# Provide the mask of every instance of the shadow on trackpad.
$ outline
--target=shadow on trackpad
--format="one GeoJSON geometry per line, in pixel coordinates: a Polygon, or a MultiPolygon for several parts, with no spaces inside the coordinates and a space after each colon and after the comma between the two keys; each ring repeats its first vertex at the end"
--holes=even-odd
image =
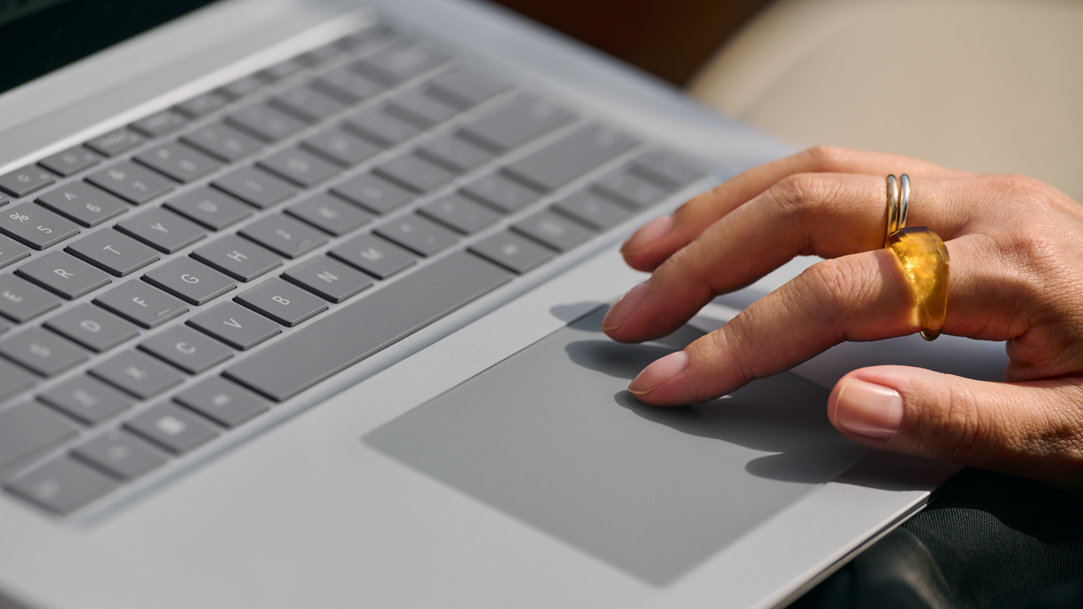
{"type": "Polygon", "coordinates": [[[724,398],[692,407],[660,409],[641,404],[624,390],[630,379],[649,362],[686,344],[699,334],[687,328],[659,342],[642,345],[621,345],[608,340],[599,330],[603,307],[364,437],[365,442],[380,452],[536,527],[655,586],[672,582],[742,535],[859,461],[868,452],[839,436],[825,419],[827,391],[788,372],[757,381],[724,398]]]}

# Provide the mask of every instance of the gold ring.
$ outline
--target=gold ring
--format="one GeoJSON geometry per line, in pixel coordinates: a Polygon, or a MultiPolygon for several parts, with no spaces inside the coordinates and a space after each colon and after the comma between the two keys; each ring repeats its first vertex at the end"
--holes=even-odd
{"type": "Polygon", "coordinates": [[[935,232],[925,227],[904,228],[909,198],[909,178],[903,173],[901,189],[892,174],[888,176],[888,234],[885,246],[893,252],[900,265],[914,299],[916,320],[921,329],[921,336],[926,340],[932,341],[941,333],[946,317],[950,257],[945,244],[935,232]]]}

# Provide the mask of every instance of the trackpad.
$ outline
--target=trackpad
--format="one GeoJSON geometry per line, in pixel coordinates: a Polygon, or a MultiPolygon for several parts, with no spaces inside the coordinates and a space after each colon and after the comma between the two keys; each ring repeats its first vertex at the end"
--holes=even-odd
{"type": "Polygon", "coordinates": [[[743,534],[857,462],[867,451],[842,438],[825,420],[827,391],[788,372],[757,381],[724,398],[692,407],[662,409],[643,405],[625,391],[627,383],[646,364],[694,339],[699,333],[687,328],[657,343],[624,346],[610,341],[599,331],[603,308],[583,318],[364,437],[365,442],[385,454],[655,585],[662,585],[678,578],[743,534]]]}

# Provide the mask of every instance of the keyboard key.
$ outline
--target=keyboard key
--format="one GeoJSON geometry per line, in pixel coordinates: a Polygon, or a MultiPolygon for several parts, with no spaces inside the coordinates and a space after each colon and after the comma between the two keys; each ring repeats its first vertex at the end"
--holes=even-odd
{"type": "Polygon", "coordinates": [[[173,183],[157,174],[129,162],[125,161],[90,174],[86,179],[93,184],[119,197],[137,205],[145,203],[173,189],[173,183]]]}
{"type": "Polygon", "coordinates": [[[216,240],[192,252],[193,257],[238,280],[248,282],[281,265],[283,261],[281,257],[250,241],[231,234],[216,240]]]}
{"type": "Polygon", "coordinates": [[[225,106],[229,103],[229,99],[225,96],[218,92],[212,91],[196,96],[178,104],[174,108],[179,112],[191,118],[200,118],[208,115],[225,106]]]}
{"type": "Polygon", "coordinates": [[[233,112],[226,116],[226,122],[232,126],[260,139],[269,142],[276,141],[292,134],[304,128],[304,123],[292,117],[261,102],[257,102],[233,112]]]}
{"type": "Polygon", "coordinates": [[[587,191],[580,191],[554,204],[554,210],[597,230],[604,230],[616,226],[633,215],[627,209],[587,191]]]}
{"type": "Polygon", "coordinates": [[[491,153],[457,136],[450,134],[445,134],[431,139],[420,146],[417,151],[418,155],[452,171],[460,173],[468,172],[490,161],[494,157],[491,153]]]}
{"type": "Polygon", "coordinates": [[[207,311],[194,316],[187,321],[189,325],[214,337],[237,349],[245,350],[250,349],[281,333],[281,327],[268,319],[231,301],[219,304],[207,311]]]}
{"type": "Polygon", "coordinates": [[[160,404],[126,422],[125,427],[129,430],[175,454],[184,454],[214,439],[219,434],[211,425],[191,412],[173,404],[160,404]]]}
{"type": "Polygon", "coordinates": [[[520,221],[513,225],[513,230],[559,252],[567,251],[585,242],[592,236],[592,232],[573,221],[549,211],[543,211],[532,215],[525,219],[520,221]]]}
{"type": "Polygon", "coordinates": [[[469,248],[474,252],[518,274],[526,273],[553,258],[554,254],[549,250],[526,239],[510,232],[503,232],[486,239],[469,248]]]}
{"type": "Polygon", "coordinates": [[[236,427],[269,410],[270,404],[261,397],[221,377],[211,377],[190,388],[179,393],[173,400],[226,427],[236,427]]]}
{"type": "Polygon", "coordinates": [[[429,220],[417,215],[405,215],[379,228],[374,232],[423,256],[430,256],[441,251],[455,244],[458,240],[458,236],[451,231],[429,220]]]}
{"type": "Polygon", "coordinates": [[[103,155],[109,157],[117,156],[138,146],[144,141],[143,137],[126,128],[120,128],[92,139],[86,142],[86,146],[103,155]]]}
{"type": "Polygon", "coordinates": [[[413,265],[416,261],[416,257],[404,249],[380,238],[369,234],[362,234],[330,250],[329,254],[348,264],[380,279],[384,279],[394,275],[413,265]]]}
{"type": "Polygon", "coordinates": [[[156,207],[122,221],[116,225],[116,229],[147,244],[164,253],[174,253],[206,237],[207,233],[205,229],[175,213],[161,207],[156,207]]]}
{"type": "Polygon", "coordinates": [[[17,274],[69,300],[75,299],[107,284],[111,281],[108,274],[62,251],[52,251],[24,265],[17,270],[17,274]]]}
{"type": "Polygon", "coordinates": [[[396,209],[412,200],[412,195],[408,192],[397,186],[370,174],[361,174],[335,186],[331,189],[332,193],[377,214],[384,214],[396,209]]]}
{"type": "Polygon", "coordinates": [[[540,198],[539,193],[526,186],[513,181],[499,174],[490,174],[481,177],[463,187],[460,191],[469,197],[491,206],[500,211],[508,213],[522,209],[540,198]]]}
{"type": "Polygon", "coordinates": [[[18,476],[4,486],[7,490],[51,512],[61,515],[67,515],[93,502],[116,488],[117,483],[102,473],[68,457],[63,457],[48,462],[18,476]]]}
{"type": "Polygon", "coordinates": [[[123,430],[115,430],[99,436],[75,448],[71,456],[79,460],[121,480],[133,480],[165,464],[167,459],[137,437],[123,430]]]}
{"type": "Polygon", "coordinates": [[[76,427],[42,405],[34,403],[26,403],[0,412],[0,471],[76,435],[76,427]]]}
{"type": "Polygon", "coordinates": [[[377,166],[373,171],[379,176],[417,193],[425,193],[436,189],[452,180],[453,176],[443,169],[412,154],[403,154],[386,161],[377,166]]]}
{"type": "Polygon", "coordinates": [[[34,327],[0,340],[0,354],[42,376],[50,377],[70,369],[88,359],[88,354],[82,349],[41,328],[34,327]]]}
{"type": "Polygon", "coordinates": [[[352,167],[376,155],[380,149],[364,140],[358,138],[336,128],[332,128],[323,131],[301,142],[303,148],[344,167],[352,167]]]}
{"type": "Polygon", "coordinates": [[[426,88],[433,95],[462,108],[469,108],[498,94],[510,88],[508,84],[486,75],[474,69],[463,67],[456,67],[432,79],[426,88]]]}
{"type": "Polygon", "coordinates": [[[206,187],[201,187],[165,201],[164,206],[196,222],[209,229],[217,231],[232,225],[251,215],[252,211],[250,207],[219,191],[206,187]]]}
{"type": "Polygon", "coordinates": [[[53,154],[41,160],[38,164],[61,176],[67,177],[97,164],[101,160],[100,156],[81,146],[77,146],[53,154]]]}
{"type": "Polygon", "coordinates": [[[262,209],[276,204],[294,195],[295,189],[284,181],[256,168],[242,167],[212,182],[213,186],[245,202],[262,209]]]}
{"type": "Polygon", "coordinates": [[[328,71],[311,83],[314,88],[347,103],[354,103],[373,96],[383,91],[385,87],[372,80],[364,77],[344,67],[340,67],[328,71]]]}
{"type": "Polygon", "coordinates": [[[159,259],[159,254],[153,249],[112,229],[97,231],[74,242],[64,250],[118,277],[123,277],[159,259]]]}
{"type": "Polygon", "coordinates": [[[654,150],[646,152],[633,161],[631,170],[638,175],[670,190],[677,190],[700,180],[706,176],[706,172],[692,163],[667,152],[654,150]]]}
{"type": "Polygon", "coordinates": [[[327,180],[339,172],[338,167],[318,157],[297,148],[292,147],[280,151],[262,159],[257,163],[260,167],[284,179],[302,187],[308,188],[327,180]]]}
{"type": "Polygon", "coordinates": [[[447,61],[446,56],[411,42],[403,40],[389,44],[365,56],[350,67],[380,82],[391,84],[396,84],[410,79],[430,70],[447,61]]]}
{"type": "MultiPolygon", "coordinates": [[[[32,387],[35,383],[36,377],[31,373],[15,365],[0,359],[0,403],[18,395],[32,387]]],[[[3,451],[3,446],[0,444],[0,455],[3,451]]],[[[0,469],[4,468],[0,457],[0,469]]],[[[0,422],[2,422],[2,417],[0,417],[0,422]]]]}
{"type": "Polygon", "coordinates": [[[421,89],[413,89],[398,94],[389,100],[386,107],[388,112],[424,128],[430,128],[438,124],[445,122],[459,113],[458,107],[447,104],[436,98],[426,95],[421,89]]]}
{"type": "Polygon", "coordinates": [[[0,314],[18,323],[22,323],[30,320],[60,306],[62,300],[53,294],[25,280],[9,274],[0,276],[0,314]]]}
{"type": "Polygon", "coordinates": [[[419,127],[377,108],[368,108],[354,114],[347,119],[344,125],[346,129],[380,146],[390,147],[403,142],[417,135],[421,131],[419,127]]]}
{"type": "Polygon", "coordinates": [[[84,302],[51,318],[44,324],[47,328],[95,352],[104,352],[137,335],[139,330],[133,325],[99,307],[84,302]]]}
{"type": "Polygon", "coordinates": [[[660,202],[668,196],[668,192],[662,188],[635,175],[628,172],[627,168],[621,168],[597,179],[591,187],[595,192],[617,202],[622,203],[634,209],[641,209],[660,202]]]}
{"type": "Polygon", "coordinates": [[[187,120],[181,115],[170,110],[163,110],[136,121],[129,126],[136,131],[150,138],[158,137],[177,130],[186,124],[187,120]]]}
{"type": "Polygon", "coordinates": [[[286,208],[287,213],[316,227],[331,235],[338,236],[351,232],[369,221],[371,216],[338,198],[325,193],[319,193],[293,204],[286,208]]]}
{"type": "Polygon", "coordinates": [[[8,266],[30,255],[30,250],[25,246],[0,234],[0,269],[8,266]]]}
{"type": "Polygon", "coordinates": [[[142,281],[134,280],[125,283],[106,292],[94,300],[95,303],[147,329],[154,328],[171,319],[186,312],[188,308],[183,302],[142,281]]]}
{"type": "Polygon", "coordinates": [[[488,111],[479,118],[464,126],[461,131],[468,138],[497,151],[507,151],[522,145],[569,123],[574,117],[572,113],[552,103],[532,95],[519,95],[488,111]]]}
{"type": "Polygon", "coordinates": [[[278,323],[288,326],[295,326],[326,310],[327,306],[322,300],[295,286],[276,278],[264,282],[238,295],[234,300],[269,317],[278,323]]]}
{"type": "Polygon", "coordinates": [[[583,175],[634,147],[637,143],[634,139],[603,126],[591,125],[577,129],[506,167],[506,172],[527,183],[546,191],[554,190],[583,175]]]}
{"type": "Polygon", "coordinates": [[[420,209],[419,213],[465,234],[471,234],[495,222],[499,217],[496,213],[480,204],[456,194],[451,194],[426,204],[420,209]]]}
{"type": "Polygon", "coordinates": [[[129,408],[135,403],[134,399],[86,375],[74,377],[38,396],[41,401],[84,423],[92,425],[105,420],[129,408]]]}
{"type": "Polygon", "coordinates": [[[283,278],[331,302],[342,302],[372,285],[372,278],[327,256],[319,256],[284,272],[283,278]]]}
{"type": "Polygon", "coordinates": [[[236,100],[252,94],[262,89],[264,85],[264,81],[253,75],[248,75],[237,79],[219,88],[218,92],[230,100],[236,100]]]}
{"type": "Polygon", "coordinates": [[[79,233],[79,227],[70,221],[30,201],[6,208],[0,214],[0,232],[36,249],[43,250],[79,233]]]}
{"type": "Polygon", "coordinates": [[[86,227],[92,227],[128,211],[131,206],[120,199],[84,182],[72,182],[42,194],[37,200],[42,205],[86,227]]]}
{"type": "Polygon", "coordinates": [[[168,143],[143,152],[135,156],[135,160],[179,182],[185,183],[193,181],[217,170],[220,166],[217,162],[204,154],[179,143],[168,143]]]}
{"type": "Polygon", "coordinates": [[[307,84],[296,86],[270,99],[271,105],[300,119],[311,123],[319,121],[335,113],[344,108],[345,104],[314,89],[307,84]]]}
{"type": "Polygon", "coordinates": [[[29,165],[0,176],[0,190],[15,197],[23,197],[55,183],[56,176],[50,172],[35,165],[29,165]]]}
{"type": "Polygon", "coordinates": [[[212,269],[189,257],[181,257],[169,261],[151,270],[143,276],[143,280],[191,304],[199,306],[206,303],[236,288],[236,284],[228,277],[212,269]]]}
{"type": "Polygon", "coordinates": [[[135,351],[125,351],[88,370],[90,374],[141,399],[149,399],[182,382],[184,377],[174,369],[143,354],[135,351]]]}
{"type": "Polygon", "coordinates": [[[285,215],[273,215],[261,219],[245,227],[241,232],[243,236],[260,244],[288,258],[296,258],[327,242],[326,238],[319,232],[300,222],[285,215]]]}
{"type": "Polygon", "coordinates": [[[256,73],[256,76],[266,82],[273,83],[292,76],[300,72],[304,66],[295,58],[288,58],[264,69],[256,73]]]}
{"type": "Polygon", "coordinates": [[[225,371],[226,376],[276,401],[283,401],[432,323],[508,281],[511,275],[494,266],[466,253],[455,253],[406,277],[394,284],[351,303],[284,338],[272,349],[265,349],[237,362],[225,371]],[[295,353],[306,353],[306,358],[296,358],[295,353]]]}
{"type": "Polygon", "coordinates": [[[186,326],[181,325],[169,328],[140,344],[140,349],[157,357],[190,374],[198,374],[227,360],[234,354],[229,348],[199,332],[186,326]]]}
{"type": "Polygon", "coordinates": [[[258,140],[242,132],[220,123],[213,123],[194,130],[183,136],[181,141],[225,162],[233,162],[250,155],[262,148],[263,144],[258,140]]]}

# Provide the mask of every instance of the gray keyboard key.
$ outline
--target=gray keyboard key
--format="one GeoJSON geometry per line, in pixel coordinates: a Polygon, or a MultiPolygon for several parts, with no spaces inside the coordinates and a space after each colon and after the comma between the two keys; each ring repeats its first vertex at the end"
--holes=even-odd
{"type": "Polygon", "coordinates": [[[567,251],[589,240],[594,235],[591,231],[571,220],[549,211],[542,211],[520,221],[513,225],[513,230],[560,252],[567,251]]]}
{"type": "Polygon", "coordinates": [[[9,238],[0,235],[0,268],[8,266],[30,255],[30,250],[25,246],[9,238]]]}
{"type": "Polygon", "coordinates": [[[265,82],[253,75],[247,75],[224,85],[218,89],[219,93],[231,100],[236,100],[250,95],[263,88],[265,82]]]}
{"type": "Polygon", "coordinates": [[[95,303],[145,328],[154,328],[171,319],[186,312],[189,308],[181,301],[140,280],[133,280],[125,283],[106,292],[94,300],[95,303]]]}
{"type": "Polygon", "coordinates": [[[144,141],[143,137],[128,129],[124,128],[120,128],[94,138],[86,142],[86,146],[103,155],[110,157],[119,155],[132,149],[138,146],[144,141]]]}
{"type": "Polygon", "coordinates": [[[451,181],[453,176],[445,170],[412,154],[404,154],[386,161],[377,166],[374,170],[377,175],[418,193],[425,193],[435,189],[451,181]]]}
{"type": "Polygon", "coordinates": [[[5,485],[6,490],[58,515],[67,515],[89,504],[113,490],[117,487],[117,483],[102,473],[68,457],[64,457],[48,462],[18,476],[5,485]]]}
{"type": "Polygon", "coordinates": [[[288,113],[307,122],[316,122],[331,115],[345,107],[341,101],[323,94],[307,85],[298,85],[272,98],[269,103],[278,109],[288,113]]]}
{"type": "MultiPolygon", "coordinates": [[[[12,363],[0,359],[0,403],[1,403],[31,388],[35,383],[36,377],[30,373],[12,363]]],[[[1,455],[4,447],[0,444],[0,453],[1,455]]],[[[0,469],[2,469],[2,458],[0,458],[0,469]]]]}
{"type": "Polygon", "coordinates": [[[617,202],[622,203],[634,209],[641,209],[660,202],[668,196],[668,192],[662,188],[629,172],[627,168],[621,168],[597,179],[591,187],[594,191],[617,202]]]}
{"type": "Polygon", "coordinates": [[[135,160],[179,182],[185,183],[193,181],[215,171],[220,167],[219,163],[206,155],[180,143],[171,142],[145,151],[135,156],[135,160]]]}
{"type": "Polygon", "coordinates": [[[389,101],[386,107],[388,112],[398,116],[423,128],[429,128],[448,120],[459,113],[459,108],[443,102],[436,98],[426,95],[421,89],[413,89],[398,94],[389,101]]]}
{"type": "Polygon", "coordinates": [[[411,214],[399,218],[378,228],[375,232],[382,236],[423,256],[430,256],[441,251],[455,244],[458,240],[458,236],[453,232],[435,223],[420,216],[411,214]]]}
{"type": "Polygon", "coordinates": [[[173,183],[157,174],[129,162],[125,161],[108,168],[89,174],[86,179],[93,184],[102,188],[121,198],[138,205],[145,203],[168,192],[173,189],[173,183]]]}
{"type": "Polygon", "coordinates": [[[508,212],[517,211],[539,199],[541,195],[534,190],[498,174],[490,174],[481,177],[468,184],[461,189],[462,193],[472,198],[487,204],[499,211],[508,212]]]}
{"type": "Polygon", "coordinates": [[[217,231],[232,225],[251,215],[253,211],[250,207],[227,195],[217,190],[206,187],[201,187],[176,197],[172,197],[165,202],[164,206],[196,222],[209,229],[217,231]]]}
{"type": "Polygon", "coordinates": [[[174,108],[181,113],[186,115],[191,118],[200,118],[208,115],[223,107],[229,103],[229,99],[220,93],[212,91],[198,95],[176,105],[174,108]]]}
{"type": "Polygon", "coordinates": [[[344,264],[326,256],[320,256],[288,270],[282,275],[285,279],[331,302],[342,302],[374,284],[373,280],[368,276],[344,264]]]}
{"type": "Polygon", "coordinates": [[[435,51],[430,50],[411,42],[403,40],[385,46],[365,56],[350,67],[381,82],[392,84],[396,84],[412,78],[430,70],[447,61],[447,57],[435,51]]]}
{"type": "Polygon", "coordinates": [[[268,250],[236,235],[230,234],[216,240],[192,252],[193,257],[238,280],[248,282],[266,273],[282,264],[282,258],[268,250]]]}
{"type": "Polygon", "coordinates": [[[469,108],[498,94],[510,88],[509,84],[488,76],[474,69],[463,67],[456,67],[432,79],[427,86],[428,91],[433,95],[462,108],[469,108]]]}
{"type": "Polygon", "coordinates": [[[278,176],[299,186],[308,188],[327,180],[339,172],[338,167],[298,148],[292,147],[280,151],[262,159],[257,163],[262,168],[278,176]]]}
{"type": "Polygon", "coordinates": [[[104,352],[137,335],[138,331],[135,326],[98,307],[88,303],[82,303],[50,318],[45,324],[49,329],[95,352],[104,352]]]}
{"type": "Polygon", "coordinates": [[[90,374],[141,399],[148,399],[182,382],[184,377],[174,369],[143,354],[135,351],[125,351],[88,370],[90,374]]]}
{"type": "Polygon", "coordinates": [[[36,165],[29,165],[0,176],[0,190],[17,198],[25,196],[49,186],[55,182],[56,176],[50,172],[36,165]]]}
{"type": "Polygon", "coordinates": [[[161,207],[156,207],[124,220],[115,225],[117,229],[165,253],[174,253],[204,238],[207,234],[206,230],[181,216],[161,207]]]}
{"type": "Polygon", "coordinates": [[[26,403],[0,412],[0,471],[76,435],[76,427],[42,405],[34,403],[26,403]]]}
{"type": "Polygon", "coordinates": [[[268,142],[276,141],[297,132],[306,126],[301,121],[262,102],[258,102],[230,113],[226,118],[227,123],[251,135],[268,142]]]}
{"type": "Polygon", "coordinates": [[[74,242],[64,250],[118,277],[125,276],[159,259],[159,254],[152,248],[112,229],[108,229],[95,232],[74,242]]]}
{"type": "Polygon", "coordinates": [[[102,160],[100,156],[81,146],[76,146],[53,154],[39,161],[40,165],[61,176],[69,176],[95,165],[102,160]]]}
{"type": "Polygon", "coordinates": [[[165,464],[167,459],[143,441],[123,430],[114,430],[90,440],[74,449],[72,456],[121,480],[133,480],[165,464]]]}
{"type": "Polygon", "coordinates": [[[497,151],[504,151],[512,149],[553,131],[570,122],[575,117],[572,113],[552,103],[532,95],[519,95],[488,111],[480,117],[462,128],[463,133],[469,138],[497,151]]]}
{"type": "Polygon", "coordinates": [[[301,146],[307,150],[345,167],[352,167],[374,156],[380,152],[379,148],[368,142],[336,128],[332,128],[323,131],[301,142],[301,146]]]}
{"type": "Polygon", "coordinates": [[[370,234],[362,234],[330,250],[329,254],[348,264],[380,279],[385,279],[398,273],[415,264],[417,258],[408,251],[385,240],[370,234]]]}
{"type": "Polygon", "coordinates": [[[426,204],[418,212],[464,234],[471,234],[495,222],[499,217],[496,213],[480,204],[457,194],[451,194],[426,204]]]}
{"type": "Polygon", "coordinates": [[[181,257],[169,261],[155,268],[144,275],[143,280],[172,294],[193,305],[202,305],[236,288],[235,281],[189,257],[181,257]]]}
{"type": "Polygon", "coordinates": [[[108,274],[62,251],[52,251],[20,267],[16,273],[69,300],[77,298],[103,286],[111,281],[108,274]]]}
{"type": "Polygon", "coordinates": [[[331,189],[332,193],[377,214],[384,214],[396,209],[412,200],[412,195],[408,192],[397,186],[370,174],[361,174],[336,186],[331,189]]]}
{"type": "Polygon", "coordinates": [[[214,439],[219,434],[210,424],[190,411],[172,404],[160,404],[126,422],[125,427],[131,431],[175,454],[184,454],[214,439]]]}
{"type": "Polygon", "coordinates": [[[554,210],[597,230],[605,230],[621,223],[632,215],[627,209],[587,191],[580,191],[554,204],[554,210]]]}
{"type": "Polygon", "coordinates": [[[198,374],[229,359],[234,354],[229,348],[187,326],[179,325],[167,329],[140,344],[140,349],[157,357],[190,374],[198,374]]]}
{"type": "Polygon", "coordinates": [[[150,138],[158,137],[177,130],[186,124],[187,120],[185,117],[171,110],[163,110],[143,118],[132,123],[130,127],[136,131],[150,138]]]}
{"type": "Polygon", "coordinates": [[[421,132],[420,128],[402,119],[376,108],[367,108],[347,118],[345,125],[346,129],[378,145],[389,147],[396,145],[409,139],[421,132]]]}
{"type": "Polygon", "coordinates": [[[348,103],[353,103],[371,97],[384,90],[383,86],[344,67],[330,70],[322,75],[313,82],[312,86],[318,90],[348,103]]]}
{"type": "Polygon", "coordinates": [[[255,152],[263,147],[262,142],[242,132],[220,123],[213,123],[194,130],[183,136],[181,141],[223,161],[234,162],[255,152]]]}
{"type": "Polygon", "coordinates": [[[502,266],[519,274],[525,273],[543,264],[553,258],[553,252],[531,241],[510,232],[503,232],[486,239],[469,248],[474,252],[502,266]]]}
{"type": "Polygon", "coordinates": [[[463,252],[454,254],[403,278],[400,282],[357,300],[287,337],[273,348],[258,352],[232,365],[225,374],[232,379],[276,401],[283,401],[432,323],[508,281],[511,275],[486,262],[463,252]],[[296,358],[295,353],[306,353],[308,357],[296,358]]]}
{"type": "Polygon", "coordinates": [[[445,134],[431,139],[420,146],[417,151],[418,155],[452,171],[462,173],[472,170],[490,161],[494,157],[491,153],[453,134],[445,134]]]}
{"type": "Polygon", "coordinates": [[[88,376],[83,375],[75,377],[49,390],[38,396],[39,400],[82,422],[92,425],[105,420],[131,407],[135,403],[134,399],[88,376]]]}
{"type": "Polygon", "coordinates": [[[84,182],[72,182],[42,194],[37,200],[42,205],[84,226],[95,226],[129,210],[131,206],[120,199],[84,182]]]}
{"type": "Polygon", "coordinates": [[[298,74],[304,67],[300,61],[296,58],[288,58],[270,66],[256,73],[257,77],[267,82],[273,83],[298,74]]]}
{"type": "Polygon", "coordinates": [[[6,208],[0,214],[0,232],[36,249],[45,249],[79,233],[79,227],[70,221],[30,201],[6,208]]]}
{"type": "Polygon", "coordinates": [[[262,209],[276,204],[292,196],[295,192],[294,188],[284,181],[256,168],[248,167],[242,167],[212,182],[213,186],[245,202],[262,209]]]}
{"type": "Polygon", "coordinates": [[[241,232],[243,236],[256,242],[288,258],[296,258],[326,243],[327,239],[319,232],[307,225],[285,215],[273,215],[261,219],[245,227],[241,232]]]}
{"type": "Polygon", "coordinates": [[[264,282],[238,295],[236,301],[265,315],[279,323],[288,326],[295,326],[324,311],[328,308],[324,302],[315,296],[278,278],[264,282]]]}
{"type": "Polygon", "coordinates": [[[243,350],[250,349],[281,333],[281,327],[268,319],[231,301],[222,303],[207,311],[194,316],[186,322],[191,326],[212,336],[235,348],[243,350]]]}
{"type": "Polygon", "coordinates": [[[703,169],[688,161],[670,153],[655,150],[643,153],[633,162],[631,170],[638,175],[670,190],[678,190],[704,178],[707,174],[703,169]]]}
{"type": "Polygon", "coordinates": [[[70,369],[88,359],[87,351],[41,328],[35,327],[0,340],[0,354],[43,376],[54,376],[70,369]]]}
{"type": "Polygon", "coordinates": [[[190,388],[179,393],[173,400],[226,427],[236,427],[269,410],[270,404],[261,397],[222,377],[211,377],[190,388]]]}
{"type": "Polygon", "coordinates": [[[319,193],[293,204],[286,208],[287,213],[316,227],[331,235],[338,236],[351,232],[369,221],[371,216],[338,198],[325,193],[319,193]]]}
{"type": "Polygon", "coordinates": [[[61,305],[62,300],[53,294],[22,279],[10,274],[0,276],[0,314],[18,323],[22,323],[39,316],[61,305]]]}
{"type": "Polygon", "coordinates": [[[634,147],[638,143],[634,139],[604,126],[590,125],[581,127],[506,167],[505,171],[530,184],[550,192],[585,174],[634,147]]]}

